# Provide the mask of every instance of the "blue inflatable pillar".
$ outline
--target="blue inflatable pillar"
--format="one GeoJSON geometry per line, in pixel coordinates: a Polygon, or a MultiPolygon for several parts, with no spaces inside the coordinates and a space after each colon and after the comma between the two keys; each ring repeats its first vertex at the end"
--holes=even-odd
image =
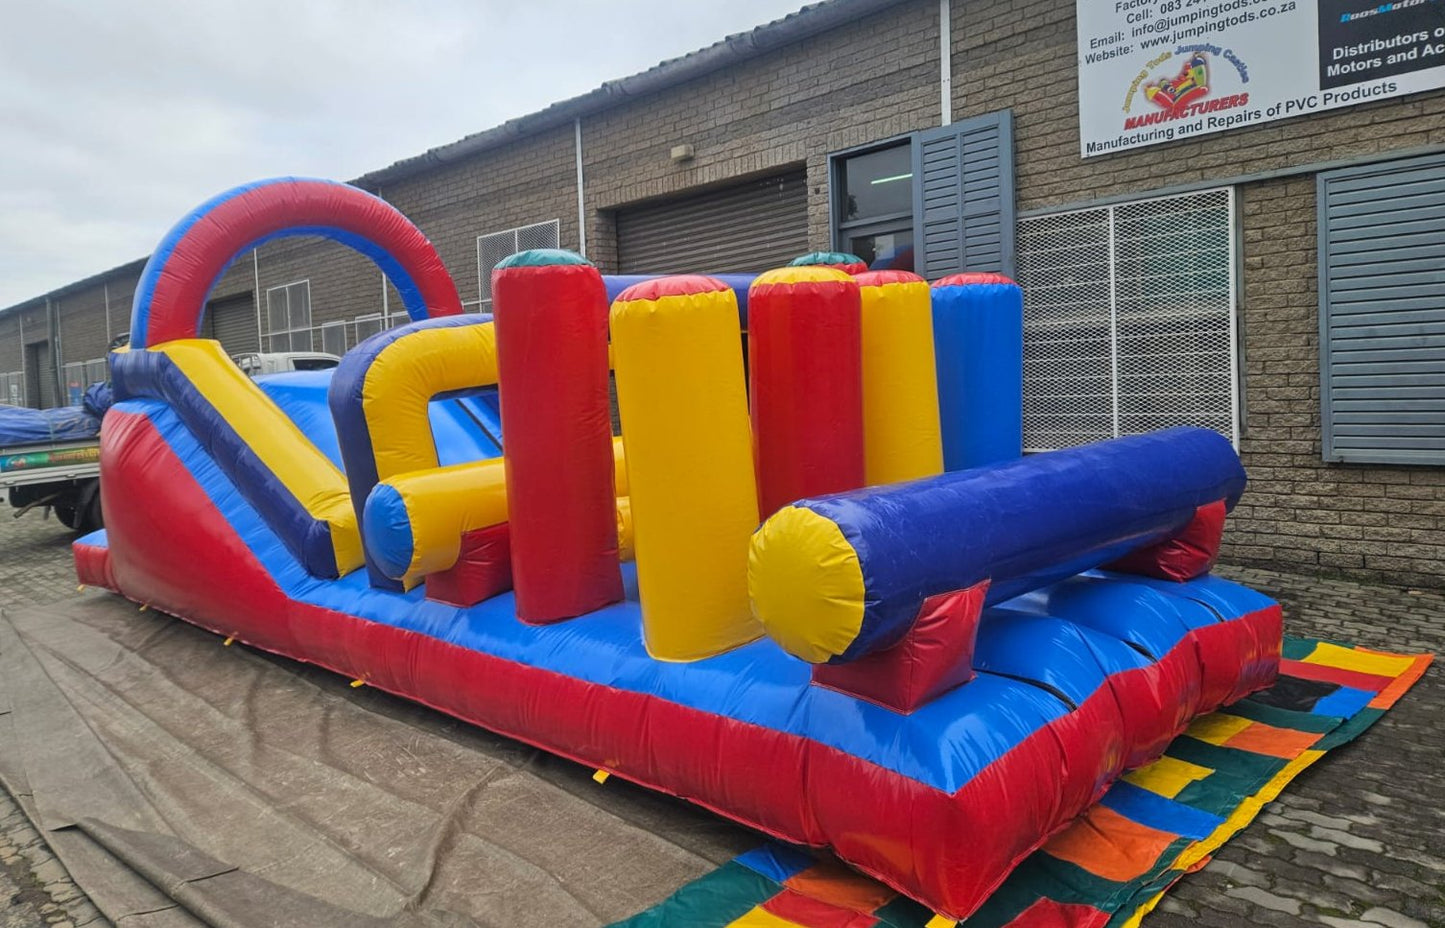
{"type": "Polygon", "coordinates": [[[1009,278],[995,274],[970,273],[948,276],[934,283],[932,300],[941,430],[945,471],[955,471],[1017,459],[1022,453],[1023,305],[1022,289],[1009,278]]]}

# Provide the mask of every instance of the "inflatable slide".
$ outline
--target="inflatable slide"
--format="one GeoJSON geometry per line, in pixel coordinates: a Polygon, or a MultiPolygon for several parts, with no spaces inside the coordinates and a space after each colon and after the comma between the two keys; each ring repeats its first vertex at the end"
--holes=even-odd
{"type": "Polygon", "coordinates": [[[384,201],[344,184],[284,177],[235,189],[202,205],[165,236],[146,268],[134,302],[131,346],[113,359],[116,402],[101,431],[106,530],[75,543],[79,579],[261,649],[307,661],[598,769],[689,800],[789,842],[824,848],[952,920],[969,915],[1018,862],[1093,803],[1122,772],[1153,759],[1192,719],[1267,685],[1279,669],[1281,610],[1265,596],[1210,575],[1227,512],[1244,492],[1245,474],[1229,441],[1212,432],[1183,427],[1028,457],[1021,450],[1022,292],[996,275],[961,275],[936,282],[822,253],[758,275],[608,279],[578,254],[524,251],[496,268],[493,316],[464,313],[443,263],[420,232],[384,201]],[[198,332],[207,294],[234,257],[278,235],[327,235],[373,258],[398,289],[412,321],[366,339],[330,371],[251,381],[198,332]],[[611,377],[622,434],[612,434],[611,377]]]}

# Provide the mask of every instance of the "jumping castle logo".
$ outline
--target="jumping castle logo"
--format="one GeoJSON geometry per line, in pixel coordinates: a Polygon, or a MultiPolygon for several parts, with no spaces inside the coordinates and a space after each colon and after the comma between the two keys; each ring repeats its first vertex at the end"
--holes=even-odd
{"type": "Polygon", "coordinates": [[[1248,83],[1248,70],[1232,51],[1208,44],[1199,44],[1164,52],[1146,63],[1128,87],[1123,106],[1123,130],[1129,131],[1196,117],[1207,117],[1211,128],[1223,128],[1212,124],[1216,120],[1229,118],[1219,116],[1222,112],[1245,107],[1249,102],[1249,94],[1245,92],[1220,96],[1212,93],[1211,69],[1216,59],[1226,62],[1238,72],[1242,83],[1248,83]],[[1140,96],[1154,107],[1146,112],[1134,112],[1135,106],[1140,96]]]}
{"type": "Polygon", "coordinates": [[[1162,79],[1145,84],[1144,93],[1147,100],[1167,111],[1188,105],[1209,94],[1209,69],[1208,60],[1203,53],[1195,53],[1185,64],[1176,77],[1162,79]]]}

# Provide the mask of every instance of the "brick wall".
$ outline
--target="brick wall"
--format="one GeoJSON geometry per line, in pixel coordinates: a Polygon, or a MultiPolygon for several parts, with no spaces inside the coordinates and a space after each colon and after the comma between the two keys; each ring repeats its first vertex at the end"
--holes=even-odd
{"type": "MultiPolygon", "coordinates": [[[[1244,353],[1242,454],[1252,486],[1231,521],[1224,554],[1233,561],[1348,574],[1358,578],[1424,586],[1445,587],[1445,468],[1326,464],[1321,458],[1315,175],[1309,174],[1239,186],[1238,202],[1242,257],[1239,313],[1244,353]]],[[[975,4],[954,3],[956,113],[960,118],[1012,106],[1015,120],[1019,210],[1069,206],[1111,196],[1149,193],[1170,186],[1219,180],[1357,157],[1389,158],[1393,153],[1445,142],[1445,91],[1431,92],[1090,159],[1079,158],[1078,93],[1071,79],[1050,82],[1051,94],[1020,93],[1018,87],[1028,75],[1072,70],[1076,39],[1074,0],[1017,1],[980,11],[975,4]]]]}
{"type": "Polygon", "coordinates": [[[583,120],[588,205],[597,217],[589,230],[589,252],[605,270],[615,270],[614,231],[607,212],[624,205],[806,164],[809,188],[809,236],[814,247],[825,248],[830,239],[827,154],[939,124],[937,4],[922,2],[903,4],[738,65],[617,106],[583,120]],[[693,144],[696,157],[682,164],[671,164],[667,152],[677,144],[693,144]]]}
{"type": "Polygon", "coordinates": [[[109,341],[104,286],[96,286],[80,293],[66,296],[57,301],[60,333],[60,354],[62,363],[93,360],[104,357],[109,341]]]}
{"type": "MultiPolygon", "coordinates": [[[[0,372],[12,372],[22,370],[22,348],[20,338],[19,316],[15,312],[0,316],[0,372]]],[[[1,396],[0,402],[6,401],[1,396]]]]}
{"type": "Polygon", "coordinates": [[[128,333],[131,329],[132,311],[135,292],[138,286],[140,271],[136,270],[118,275],[103,283],[108,296],[109,312],[109,328],[112,338],[128,333]]]}
{"type": "Polygon", "coordinates": [[[1315,178],[1307,176],[1247,185],[1240,192],[1244,243],[1244,298],[1246,433],[1241,447],[1252,487],[1235,515],[1225,555],[1239,561],[1344,573],[1360,578],[1425,586],[1445,586],[1445,468],[1333,464],[1323,462],[1320,411],[1315,178]]]}
{"type": "MultiPolygon", "coordinates": [[[[389,184],[378,192],[420,227],[432,241],[453,276],[463,301],[473,303],[479,299],[480,282],[477,266],[477,238],[482,235],[555,219],[559,221],[559,240],[563,247],[578,248],[573,128],[569,125],[544,132],[499,149],[495,149],[389,184]]],[[[400,308],[400,301],[392,303],[394,311],[400,308]]]]}

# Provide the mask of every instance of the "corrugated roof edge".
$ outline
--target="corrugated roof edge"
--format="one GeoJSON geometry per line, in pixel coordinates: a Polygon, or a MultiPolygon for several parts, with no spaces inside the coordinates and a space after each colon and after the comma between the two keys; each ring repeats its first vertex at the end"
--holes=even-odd
{"type": "Polygon", "coordinates": [[[95,274],[4,308],[0,308],[0,316],[6,315],[12,312],[43,305],[47,299],[56,299],[134,272],[138,277],[149,257],[146,256],[95,274]]]}
{"type": "Polygon", "coordinates": [[[825,0],[805,6],[786,16],[743,33],[733,34],[703,49],[661,63],[639,74],[608,82],[583,95],[555,103],[538,112],[526,115],[359,177],[351,183],[373,190],[385,183],[392,182],[544,130],[564,125],[579,117],[605,109],[620,102],[653,93],[827,31],[872,13],[900,5],[908,0],[825,0]]]}
{"type": "MultiPolygon", "coordinates": [[[[668,88],[825,32],[872,13],[897,6],[910,0],[820,0],[786,16],[743,33],[733,34],[707,47],[661,63],[640,73],[608,82],[583,95],[555,103],[535,113],[509,120],[495,127],[431,149],[350,181],[353,185],[375,191],[383,184],[405,178],[541,131],[566,124],[579,117],[604,110],[613,105],[668,88]]],[[[0,316],[76,291],[144,266],[146,258],[141,258],[0,310],[0,316]]]]}

